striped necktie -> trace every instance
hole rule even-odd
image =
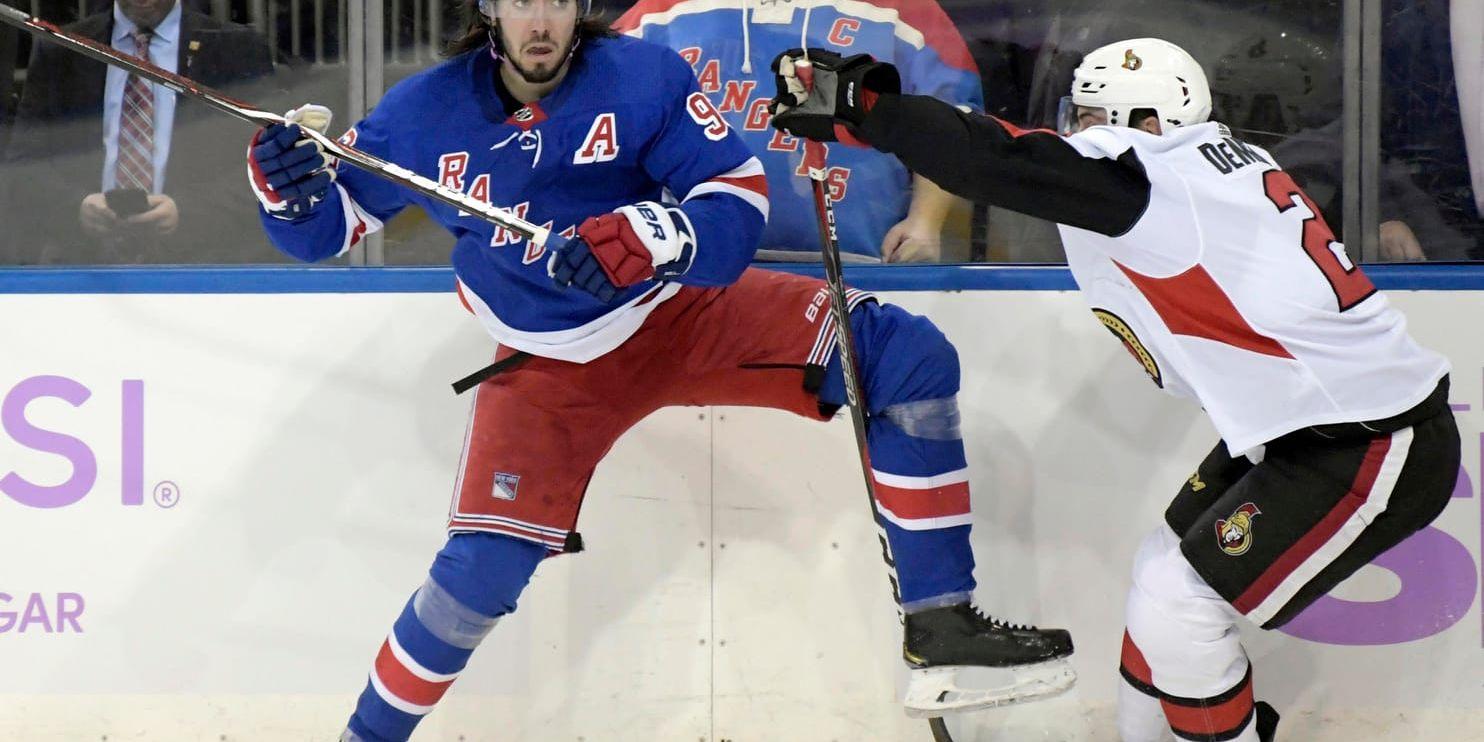
[[[140,189],[153,193],[154,175],[154,98],[151,84],[131,73],[125,85],[120,126],[117,180],[119,187]],[[136,45],[135,56],[149,60],[149,45],[152,34],[149,30],[140,29],[131,35]]]

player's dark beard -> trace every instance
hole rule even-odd
[[[501,45],[505,49],[504,58],[518,75],[528,83],[538,85],[550,82],[560,74],[571,57],[572,46],[575,42],[575,36],[563,47],[559,47],[555,56],[559,61],[549,68],[529,69],[523,67],[511,50],[518,49],[504,34],[503,29],[496,22],[495,33],[499,34]],[[547,34],[536,40],[555,46],[559,45]]]

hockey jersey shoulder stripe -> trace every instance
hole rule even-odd
[[[756,208],[762,215],[764,219],[768,218],[770,211],[767,180],[763,166],[756,157],[752,157],[740,166],[702,182],[685,195],[683,201],[688,201],[699,196],[711,193],[721,193],[731,195],[741,199]]]
[[[1196,265],[1179,274],[1166,278],[1157,278],[1138,273],[1115,261],[1115,265],[1122,271],[1150,303],[1173,334],[1204,338],[1256,353],[1287,359],[1295,358],[1279,341],[1258,332],[1246,321],[1229,297],[1202,266]]]

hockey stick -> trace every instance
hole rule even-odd
[[[830,315],[836,331],[837,348],[840,354],[846,396],[858,449],[867,495],[898,613],[902,620],[901,598],[898,575],[882,516],[878,508],[867,437],[868,412],[860,380],[843,276],[833,203],[826,180],[826,148],[824,144],[805,139],[804,162],[811,182],[821,238],[821,252],[830,299]],[[813,88],[813,69],[806,57],[794,67],[800,80],[808,90]]]
[[[24,30],[39,38],[51,41],[95,60],[121,68],[229,115],[260,127],[290,123],[283,116],[263,111],[134,56],[126,54],[101,43],[70,33],[50,23],[0,3],[0,21]],[[407,169],[341,143],[308,127],[300,127],[303,134],[320,144],[328,154],[384,179],[476,216],[516,234],[538,246],[546,245],[556,250],[566,238],[518,217],[509,211],[482,202]]]
[[[860,380],[841,264],[836,218],[827,182],[826,146],[822,143],[804,139],[804,163],[811,182],[821,237],[821,252],[831,304],[830,316],[836,330],[837,345],[840,355],[845,390],[858,450],[868,500],[900,621],[905,622],[895,561],[888,539],[883,518],[878,507],[867,438],[868,412],[864,404],[865,398]],[[953,742],[944,720],[940,717],[929,719],[930,730],[936,742]],[[813,69],[806,56],[795,68],[800,80],[808,91],[813,89]],[[804,26],[808,26],[807,11]]]
[[[850,326],[833,202],[829,194],[826,164],[827,151],[825,144],[805,139],[804,163],[810,178],[821,235],[821,252],[831,304],[830,317],[835,326],[838,350],[840,354],[845,390],[860,458],[866,491],[898,613],[899,620],[905,621],[901,603],[899,581],[883,518],[878,507],[867,441],[868,413],[856,363],[853,332]],[[944,720],[939,717],[928,719],[931,732],[936,742],[954,742]],[[813,69],[806,56],[795,68],[800,80],[808,91],[813,89]]]

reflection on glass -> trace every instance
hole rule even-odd
[[[243,156],[252,128],[164,89],[49,43],[34,44],[13,77],[17,90],[14,119],[5,137],[0,170],[0,204],[8,226],[0,240],[0,265],[284,262],[261,235],[256,203],[246,183]],[[68,30],[132,54],[268,110],[287,110],[303,98],[344,105],[344,74],[327,73],[328,66],[275,53],[266,29],[279,11],[302,3],[236,3],[199,0],[139,0],[128,3],[39,3],[44,17],[67,21],[67,11],[83,10],[82,16],[67,25]],[[339,38],[333,26],[327,24],[328,38]]]
[[[1484,259],[1484,227],[1479,187],[1484,185],[1484,93],[1480,70],[1484,70],[1484,4],[1386,0],[1383,23],[1380,217],[1382,260],[1441,260]]]
[[[1152,36],[1167,39],[1189,50],[1208,72],[1213,94],[1213,118],[1233,126],[1240,138],[1268,147],[1289,168],[1293,157],[1306,161],[1310,170],[1328,179],[1322,189],[1337,195],[1343,162],[1340,135],[1342,61],[1341,56],[1341,3],[1337,0],[1071,0],[1048,3],[1025,0],[962,0],[944,5],[968,41],[983,78],[987,112],[1030,128],[1055,128],[1060,101],[1070,90],[1072,73],[1087,52],[1118,39]],[[1063,262],[1060,240],[1053,225],[999,208],[975,206],[974,260],[1018,262]],[[1337,196],[1326,215],[1337,227],[1341,222]],[[1298,137],[1320,146],[1288,146]]]
[[[384,34],[387,42],[383,78],[387,88],[418,71],[443,60],[442,52],[462,28],[459,2],[440,2],[436,0],[382,0]],[[454,239],[419,209],[407,209],[386,224],[382,234],[385,241],[385,262],[390,265],[447,265]]]
[[[1074,69],[1086,52],[1116,38],[1161,35],[1191,50],[1210,73],[1216,117],[1249,141],[1267,147],[1307,190],[1337,231],[1343,224],[1342,0],[922,0],[899,20],[924,40],[906,51],[869,21],[828,7],[813,12],[809,45],[894,59],[904,68],[910,90],[945,97],[1028,127],[1051,126]],[[127,76],[5,28],[0,28],[0,204],[9,227],[0,238],[0,264],[282,262],[257,229],[255,204],[242,181],[241,153],[251,130],[165,92],[129,99],[151,103],[148,149],[120,146],[120,135],[138,130],[139,118],[125,120]],[[1377,0],[1383,4],[1381,161],[1378,177],[1382,260],[1484,258],[1484,3]],[[133,5],[164,8],[179,20],[161,20],[148,42],[149,55],[228,93],[278,111],[313,101],[346,113],[350,83],[346,47],[349,0],[148,0]],[[787,137],[776,137],[759,110],[772,85],[766,66],[781,45],[797,46],[803,19],[784,4],[748,2],[751,14],[743,24],[740,0],[725,2],[691,20],[647,18],[628,0],[598,0],[597,5],[626,30],[684,50],[713,103],[767,161],[775,205],[764,256],[812,259],[817,243],[807,185],[786,166],[798,158]],[[857,260],[918,259],[1060,262],[1063,254],[1053,226],[996,208],[945,201],[885,159],[837,146],[832,153],[847,249]],[[456,0],[381,0],[386,87],[439,60],[439,52],[460,27]],[[5,0],[121,48],[134,45],[110,0]],[[412,209],[385,229],[388,263],[445,264],[450,239]],[[130,223],[109,206],[108,191],[119,191],[119,155],[151,182],[134,184],[150,217]],[[114,207],[126,213],[139,205],[138,195],[113,194]],[[332,134],[352,124],[343,113]]]

